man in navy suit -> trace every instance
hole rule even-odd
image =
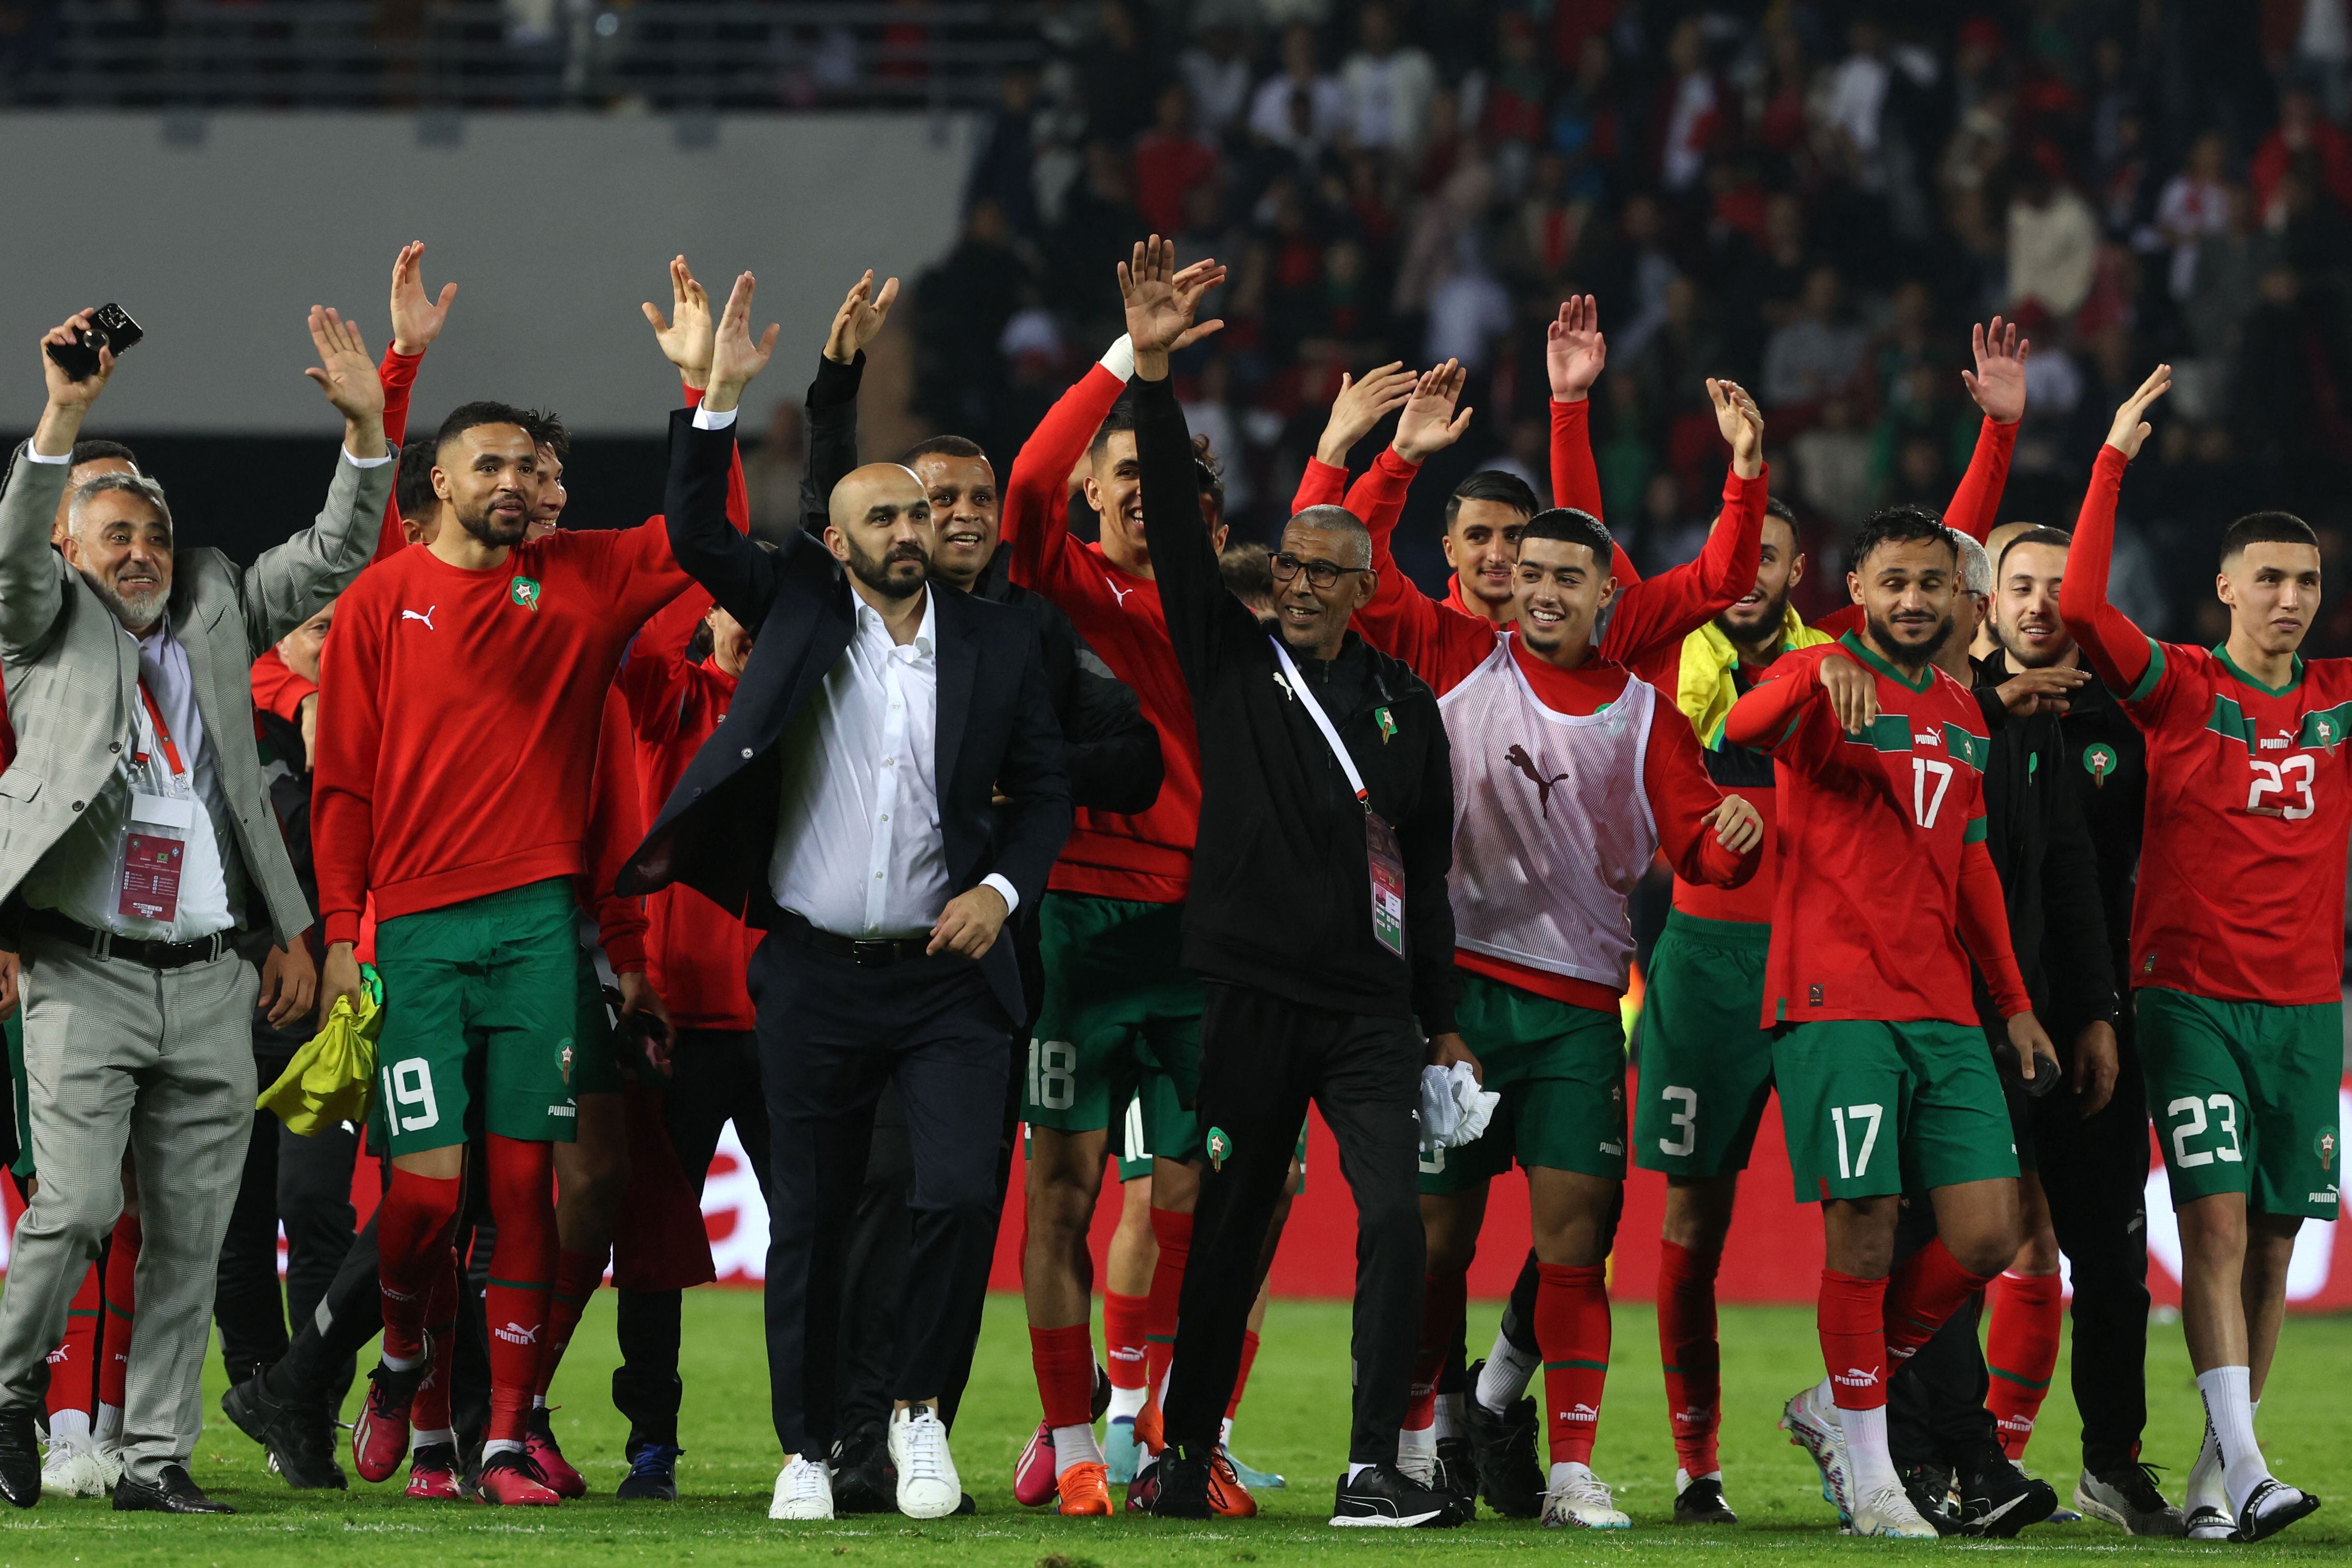
[[[699,409],[673,416],[667,512],[674,556],[755,639],[728,719],[698,753],[619,881],[625,895],[684,883],[768,931],[749,972],[773,1148],[766,1311],[773,1415],[785,1458],[772,1500],[772,1519],[828,1519],[842,1241],[865,1167],[874,1105],[886,1082],[898,1086],[914,1149],[913,1240],[888,1436],[901,1512],[925,1519],[955,1512],[962,1492],[936,1407],[961,1329],[975,1314],[990,1263],[997,1124],[1010,1068],[1003,1040],[1026,1009],[1011,940],[997,940],[1013,911],[1038,898],[1072,821],[1061,743],[1034,623],[1017,611],[928,585],[935,533],[923,485],[905,467],[877,464],[853,471],[834,490],[824,541],[797,536],[771,555],[728,525],[723,504],[741,389],[765,366],[779,329],[754,342],[748,327],[753,281],[738,278],[719,326],[708,391]]]

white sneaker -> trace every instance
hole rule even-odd
[[[105,1491],[110,1494],[121,1480],[126,1469],[126,1461],[121,1448],[112,1441],[101,1441],[87,1451],[100,1476]]]
[[[1856,1536],[1937,1540],[1939,1532],[1921,1516],[1898,1481],[1879,1485],[1861,1500],[1848,1525],[1847,1533]]]
[[[901,1514],[917,1519],[944,1518],[955,1512],[963,1494],[950,1448],[947,1429],[930,1406],[918,1406],[893,1413],[887,1430],[888,1451],[897,1471],[897,1504]]]
[[[806,1456],[796,1456],[781,1469],[774,1485],[769,1517],[778,1521],[829,1521],[835,1517],[828,1466]]]
[[[1615,1507],[1610,1488],[1597,1479],[1587,1465],[1569,1461],[1554,1468],[1552,1483],[1545,1494],[1542,1520],[1545,1528],[1630,1529],[1631,1517]]]
[[[1832,1396],[1826,1379],[1787,1400],[1780,1426],[1790,1435],[1790,1442],[1808,1450],[1821,1472],[1822,1496],[1836,1511],[1842,1524],[1851,1524],[1854,1512],[1850,1483],[1853,1473],[1852,1457],[1837,1418]],[[1908,1510],[1916,1520],[1916,1510]]]
[[[51,1441],[41,1472],[42,1490],[75,1498],[94,1499],[108,1496],[110,1487],[105,1467],[93,1449],[68,1438]]]

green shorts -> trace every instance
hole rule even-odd
[[[1197,1124],[1192,1113],[1176,1104],[1171,1081],[1156,1074],[1140,1086],[1122,1116],[1120,1134],[1111,1148],[1120,1185],[1153,1176],[1155,1138],[1171,1146],[1197,1146]],[[1303,1193],[1307,1141],[1307,1125],[1302,1123],[1294,1155],[1299,1172],[1293,1194]]]
[[[606,1001],[593,956],[584,946],[578,949],[577,1023],[571,1087],[575,1096],[621,1092],[624,1085],[619,1059],[620,1039]]]
[[[1166,1080],[1168,1093],[1145,1095],[1150,1151],[1160,1157],[1190,1162],[1200,1158],[1200,1136],[1188,1108],[1197,1097],[1202,1000],[1198,979],[1181,964],[1182,907],[1048,891],[1038,906],[1045,992],[1030,1050],[1024,1113],[1031,1125],[1074,1133],[1110,1128],[1153,1080]]]
[[[572,1141],[576,1124],[573,1072],[582,1012],[582,954],[573,928],[573,899],[570,879],[550,879],[440,908],[386,920],[378,927],[376,965],[384,985],[384,1017],[377,1049],[381,1111],[394,1155],[463,1144],[477,1093],[484,1131],[528,1141]]]
[[[2137,1033],[2148,1103],[2177,1206],[2218,1193],[2243,1193],[2255,1212],[2333,1220],[2338,1217],[2342,1149],[2338,1112],[2343,1064],[2341,1003],[2286,1006],[2215,1000],[2170,989],[2146,988],[2135,992]]]
[[[1670,910],[1647,972],[1647,987],[1636,1035],[1638,1103],[1634,1113],[1633,1162],[1642,1168],[1677,1176],[1706,1178],[1746,1169],[1773,1082],[1771,1034],[1759,1024],[1769,925],[1704,919]]]
[[[1464,1040],[1481,1063],[1483,1086],[1502,1095],[1486,1133],[1468,1145],[1423,1154],[1419,1190],[1433,1196],[1465,1191],[1507,1172],[1515,1156],[1522,1168],[1546,1167],[1622,1180],[1626,1170],[1625,1043],[1620,1017],[1561,1002],[1470,971],[1460,971],[1456,1022]]]
[[[2019,1165],[2000,1082],[1981,1026],[1944,1021],[1826,1020],[1786,1028],[1773,1041],[1773,1067],[1798,1202],[1892,1196],[1979,1180],[2018,1177]]]

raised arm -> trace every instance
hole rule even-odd
[[[2024,363],[2030,352],[2030,340],[2021,339],[2016,324],[1994,316],[1989,327],[1980,323],[1971,330],[1975,371],[1962,371],[1964,383],[1984,414],[1970,464],[1944,515],[1946,524],[1983,543],[1995,523],[2027,398]]]
[[[858,465],[856,402],[862,381],[866,347],[878,334],[899,291],[898,278],[890,277],[877,294],[872,269],[849,289],[831,325],[816,374],[806,395],[807,460],[801,487],[803,529],[821,537],[826,523],[830,494],[840,479]]]
[[[1129,339],[1123,335],[1087,373],[1062,394],[1021,448],[1004,489],[1001,512],[1001,543],[1009,552],[1008,571],[1013,581],[1045,592],[1072,566],[1066,523],[1070,476],[1132,377],[1136,357]]]
[[[2116,507],[2124,470],[2152,430],[2143,417],[2152,403],[2170,388],[2170,366],[2161,363],[2118,410],[2096,461],[2068,555],[2060,597],[2061,618],[2101,679],[2118,695],[2140,695],[2137,690],[2154,663],[2150,640],[2107,596]]]
[[[672,314],[667,319],[652,302],[641,303],[641,311],[654,329],[657,344],[679,373],[685,406],[690,411],[699,409],[709,383],[716,325],[706,289],[694,277],[683,254],[674,257],[668,268],[673,292]],[[739,443],[731,447],[726,507],[730,524],[748,537],[751,528],[748,494]]]
[[[392,337],[378,371],[384,392],[383,418],[386,442],[395,448],[404,444],[413,383],[428,347],[440,334],[459,287],[454,281],[445,285],[436,298],[426,293],[420,276],[425,246],[420,241],[404,246],[395,260],[391,287]],[[385,507],[373,559],[381,559],[407,548],[395,493]]]
[[[331,308],[311,308],[308,326],[321,364],[306,371],[344,419],[344,438],[329,496],[312,526],[258,556],[242,575],[242,599],[249,648],[267,648],[315,614],[349,585],[372,557],[380,519],[392,496],[397,457],[385,440],[383,423],[383,390],[373,359],[366,350],[357,328]]]
[[[1615,609],[1601,645],[1603,656],[1632,666],[1666,643],[1677,643],[1752,589],[1758,570],[1769,480],[1763,455],[1764,420],[1750,396],[1737,383],[1711,379],[1706,383],[1723,434],[1734,450],[1719,517],[1697,559],[1650,578],[1619,585]]]
[[[1396,361],[1358,377],[1344,372],[1315,454],[1307,465],[1292,504],[1292,515],[1317,505],[1345,505],[1349,455],[1388,413],[1402,406],[1413,393],[1418,378]]]
[[[1120,264],[1118,278],[1136,359],[1136,438],[1146,537],[1166,624],[1177,659],[1196,695],[1213,680],[1219,626],[1230,614],[1248,614],[1223,589],[1216,552],[1200,519],[1198,480],[1190,435],[1170,379],[1170,353],[1203,331],[1192,323],[1202,293],[1224,280],[1223,267],[1191,268],[1181,277],[1174,267],[1172,243],[1155,236],[1134,246],[1130,261]]]
[[[748,629],[758,629],[775,593],[781,559],[762,549],[729,523],[728,509],[735,425],[742,390],[766,367],[781,329],[772,323],[757,341],[750,334],[751,306],[757,287],[751,273],[739,275],[716,329],[709,386],[699,406],[690,414],[682,410],[672,415],[665,514],[668,540],[675,560]]]
[[[57,509],[69,475],[72,448],[88,413],[110,379],[115,362],[110,350],[100,349],[99,368],[88,380],[75,380],[47,353],[50,347],[70,348],[78,331],[90,326],[90,311],[84,308],[42,336],[37,346],[47,399],[35,434],[16,454],[0,496],[0,649],[22,657],[38,651],[58,626],[64,602],[60,562],[49,544]]]
[[[1605,366],[1606,342],[1598,324],[1597,300],[1590,295],[1563,301],[1557,318],[1547,329],[1546,363],[1551,394],[1550,452],[1554,506],[1580,509],[1604,520],[1598,469],[1593,458],[1589,430],[1590,392]],[[1633,580],[1621,576],[1621,588]]]

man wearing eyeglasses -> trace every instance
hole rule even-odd
[[[1446,894],[1453,810],[1449,751],[1433,695],[1402,664],[1377,653],[1347,628],[1376,584],[1366,530],[1341,508],[1318,508],[1292,520],[1272,561],[1276,622],[1272,633],[1223,586],[1216,552],[1202,529],[1190,437],[1169,381],[1168,357],[1223,267],[1175,272],[1172,246],[1154,238],[1120,272],[1138,380],[1135,424],[1144,526],[1171,639],[1200,737],[1202,813],[1184,923],[1183,962],[1202,977],[1204,997],[1198,1115],[1210,1168],[1202,1175],[1163,1418],[1167,1448],[1137,1484],[1160,1516],[1209,1517],[1211,1468],[1260,1273],[1262,1243],[1310,1099],[1336,1134],[1359,1215],[1353,1434],[1333,1523],[1451,1526],[1467,1519],[1461,1500],[1409,1481],[1394,1468],[1420,1309],[1423,1247],[1415,1192],[1420,1069],[1465,1055],[1453,1026],[1452,915]]]

